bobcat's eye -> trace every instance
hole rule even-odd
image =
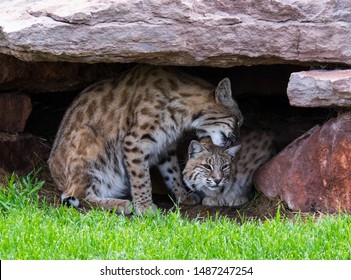
[[[207,164],[204,164],[202,165],[205,169],[212,170],[212,167],[211,166]]]
[[[221,170],[222,168],[222,172],[223,171],[229,168],[229,164],[226,164],[222,165]]]

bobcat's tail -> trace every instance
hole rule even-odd
[[[79,201],[76,197],[72,196],[67,196],[69,195],[62,194],[61,197],[61,203],[64,205],[68,206],[72,206],[76,208],[79,206]]]

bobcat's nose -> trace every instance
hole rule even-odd
[[[214,192],[222,192],[223,188],[222,183],[221,185],[222,180],[220,179],[212,179],[210,183],[208,184],[208,188]]]
[[[219,187],[220,182],[221,184],[221,179],[214,179],[214,181],[216,185],[216,187]]]

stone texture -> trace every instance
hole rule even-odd
[[[28,62],[19,60],[12,56],[4,55],[0,55],[0,91],[18,91],[32,93],[50,93],[75,91],[79,91],[99,80],[105,79],[124,71],[135,64],[103,63],[90,64],[86,63],[50,62]],[[254,67],[242,67],[224,68],[202,67],[181,67],[182,70],[201,77],[216,85],[224,77],[229,77],[231,81],[233,89],[235,95],[253,94],[273,95],[282,94],[286,95],[286,88],[291,72],[304,71],[309,67],[298,65],[259,65]]]
[[[274,158],[258,170],[254,177],[254,181],[256,188],[266,196],[272,198],[279,198],[286,203],[290,209],[298,211],[311,211],[334,212],[341,210],[351,211],[351,112],[343,114],[336,118],[330,120],[322,126],[316,126],[288,146]]]
[[[351,107],[351,70],[334,70],[332,71],[307,71],[292,73],[288,85],[287,92],[291,106],[308,107]]]
[[[30,134],[17,134],[1,133],[0,131],[0,170],[9,173],[15,172],[19,174],[25,174],[30,171],[40,162],[45,158],[47,158],[49,149],[43,144],[39,140],[39,139]]]
[[[0,94],[0,132],[23,132],[27,120],[32,110],[32,106],[30,97],[26,95],[20,94]]]
[[[99,80],[110,77],[112,75],[124,70],[128,66],[116,64],[104,64],[100,63],[94,64],[70,63],[64,62],[27,62],[19,60],[11,56],[0,54],[0,91],[16,91],[20,89],[23,90],[36,93],[43,92],[55,92],[81,90],[83,88]]]
[[[330,0],[324,1],[302,0],[228,0],[216,1],[198,0],[194,1],[184,0],[177,1],[169,0],[118,0],[105,1],[95,0],[55,1],[35,0],[31,1],[21,0],[5,0],[0,2],[0,53],[9,54],[26,61],[61,61],[94,63],[99,62],[139,62],[190,66],[201,65],[225,67],[243,65],[305,62],[303,63],[318,62],[351,64],[351,2],[347,0]]]

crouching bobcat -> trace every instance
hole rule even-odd
[[[269,133],[258,131],[245,132],[242,132],[237,145],[230,147],[220,147],[213,145],[211,139],[206,137],[198,141],[194,140],[189,144],[188,154],[189,158],[183,171],[183,179],[187,186],[193,191],[198,191],[203,193],[204,197],[202,201],[202,205],[215,206],[239,206],[249,201],[251,190],[252,192],[252,177],[255,170],[272,156],[273,152],[273,135]]]
[[[116,78],[100,82],[88,88],[81,93],[67,110],[62,121],[52,148],[49,160],[49,165],[54,182],[63,193],[61,197],[62,202],[78,207],[79,199],[83,199],[95,205],[108,209],[115,209],[119,213],[130,213],[133,209],[139,215],[146,211],[154,212],[156,207],[153,203],[149,169],[153,165],[157,165],[168,187],[179,203],[192,205],[200,202],[198,196],[187,192],[182,183],[180,171],[175,152],[175,143],[184,130],[195,128],[200,137],[209,136],[215,145],[224,146],[235,141],[243,118],[236,102],[232,97],[229,78],[222,80],[216,88],[204,81],[179,72],[171,68],[140,65]]]

